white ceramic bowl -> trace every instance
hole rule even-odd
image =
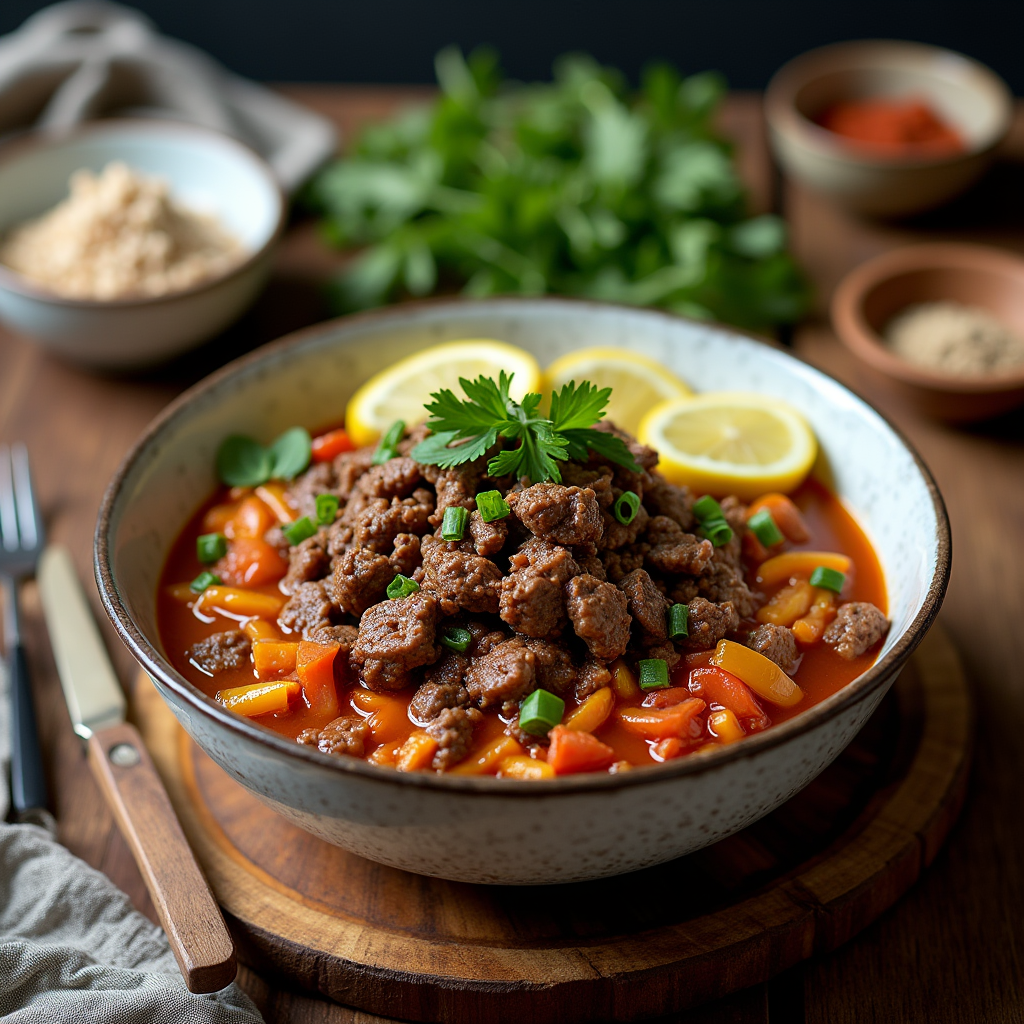
[[[112,161],[121,160],[139,172],[168,180],[173,197],[190,207],[216,215],[244,245],[249,256],[229,273],[167,296],[104,301],[59,298],[0,263],[0,316],[10,327],[76,362],[102,369],[136,368],[161,362],[221,332],[251,304],[267,278],[285,214],[285,199],[269,166],[251,150],[225,135],[188,125],[161,121],[113,120],[91,124],[59,138],[37,135],[11,142],[0,151],[0,236],[19,223],[44,213],[67,196],[70,174],[83,167],[98,172]]]
[[[692,322],[659,312],[548,298],[414,304],[333,321],[271,344],[217,372],[181,396],[150,426],[115,476],[104,499],[96,535],[96,577],[108,615],[187,731],[232,777],[292,822],[347,850],[410,871],[473,882],[522,884],[564,882],[618,874],[675,858],[714,842],[757,820],[796,793],[834,759],[867,720],[938,612],[950,569],[950,538],[942,500],[920,458],[879,414],[836,382],[783,352],[722,327]],[[349,396],[371,373],[426,345],[466,337],[494,337],[528,348],[545,364],[572,349],[592,345],[626,346],[659,360],[698,389],[752,389],[784,398],[802,410],[817,433],[823,455],[817,469],[849,506],[874,543],[888,582],[891,629],[876,665],[840,692],[792,720],[719,751],[622,773],[568,776],[542,783],[392,771],[355,759],[328,757],[223,709],[177,673],[161,648],[155,618],[155,591],[170,545],[187,520],[215,488],[214,455],[221,438],[236,431],[268,440],[295,423],[312,428],[338,419]]]
[[[918,43],[890,41],[860,41],[835,44],[810,51],[788,62],[773,77],[766,92],[765,107],[772,147],[785,172],[854,212],[887,217],[909,215],[935,207],[966,189],[991,163],[997,146],[1006,136],[1013,118],[1013,98],[1006,84],[987,67],[953,51]],[[958,154],[918,157],[878,157],[861,152],[815,122],[814,118],[837,101],[878,96],[925,99],[965,140],[966,150]]]

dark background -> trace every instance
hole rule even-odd
[[[433,81],[432,54],[453,41],[468,49],[485,42],[498,47],[507,73],[523,79],[548,78],[553,57],[569,50],[585,50],[634,77],[650,58],[666,58],[688,73],[713,68],[724,72],[734,88],[763,88],[773,71],[789,58],[817,45],[849,39],[882,37],[919,40],[956,49],[986,63],[1006,79],[1015,93],[1024,95],[1024,2],[1020,0],[639,0],[513,0],[359,0],[142,0],[134,5],[151,16],[162,31],[199,46],[242,75],[271,81],[417,83]],[[7,33],[46,4],[31,0],[0,0],[0,32]]]

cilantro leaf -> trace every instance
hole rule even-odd
[[[550,416],[554,429],[560,431],[590,427],[605,415],[603,411],[609,400],[612,392],[612,388],[598,389],[588,381],[584,381],[577,387],[574,380],[562,386],[560,392],[552,392],[550,410]]]
[[[563,431],[572,451],[579,451],[581,446],[593,451],[602,457],[633,472],[639,472],[643,469],[634,459],[624,441],[615,435],[596,430],[569,430]],[[586,457],[571,453],[570,458],[580,459]]]

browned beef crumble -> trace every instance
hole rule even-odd
[[[618,587],[627,596],[629,611],[644,633],[653,638],[666,639],[668,635],[667,628],[667,616],[669,604],[655,585],[649,574],[641,568],[630,573],[618,582]]]
[[[887,633],[889,626],[888,619],[876,606],[868,602],[850,602],[840,607],[836,618],[826,629],[823,635],[824,642],[831,644],[842,657],[850,660],[863,654],[881,640]]]
[[[365,611],[360,619],[358,639],[352,651],[352,661],[359,670],[361,679],[371,690],[400,690],[412,682],[412,670],[435,662],[440,653],[434,640],[439,606],[432,594],[421,591],[403,599],[382,601]]]
[[[478,709],[458,706],[444,708],[426,728],[426,733],[438,742],[438,748],[433,757],[432,767],[439,770],[448,768],[465,757],[470,748],[474,729],[484,718]]]
[[[610,684],[612,677],[611,672],[605,664],[588,657],[577,670],[576,688],[575,693],[577,700],[583,700],[601,688]]]
[[[584,640],[594,658],[607,662],[623,655],[628,645],[631,621],[626,596],[612,584],[584,574],[573,578],[566,586],[567,602],[567,612],[577,636]]]
[[[799,666],[801,656],[792,630],[783,626],[772,624],[763,624],[753,631],[747,641],[747,646],[768,658],[788,674],[793,674]]]
[[[188,659],[202,671],[208,674],[212,674],[229,669],[239,668],[248,662],[251,649],[251,641],[245,633],[239,630],[230,630],[213,634],[192,645],[187,653]]]
[[[326,532],[321,530],[318,534],[308,538],[289,550],[289,568],[280,585],[281,590],[288,594],[292,594],[298,585],[302,583],[321,579],[329,574],[331,567],[331,559],[326,547],[327,539]]]
[[[478,613],[497,613],[502,573],[493,562],[481,556],[449,549],[447,544],[443,542],[430,546],[424,554],[424,568],[423,587],[437,598],[441,614],[447,616],[455,615],[460,610]]]
[[[482,556],[489,557],[499,553],[503,548],[508,537],[508,525],[505,519],[485,522],[478,511],[474,510],[469,517],[469,532],[477,554]]]
[[[495,645],[484,655],[472,660],[465,677],[465,684],[471,698],[482,708],[501,706],[510,701],[520,701],[537,687],[536,656],[525,644],[521,638],[512,638]]]
[[[334,600],[342,611],[357,617],[384,598],[387,587],[394,578],[395,572],[389,559],[384,555],[367,548],[351,548],[335,559],[332,581],[332,591]]]
[[[537,537],[563,545],[592,543],[600,539],[603,533],[602,514],[593,489],[551,483],[539,483],[507,496],[507,501],[516,517]]]
[[[324,581],[313,581],[299,584],[279,615],[278,621],[281,626],[305,638],[322,628],[332,624],[332,615],[337,608],[326,593]]]
[[[340,755],[346,754],[355,757],[362,757],[365,752],[365,747],[370,738],[371,730],[365,719],[355,716],[343,716],[333,720],[321,729],[304,729],[296,739],[302,745],[316,746],[323,754]]]
[[[703,650],[715,647],[720,640],[738,627],[740,619],[732,603],[715,604],[702,597],[697,597],[688,603],[688,625],[689,635],[679,642],[688,649]]]

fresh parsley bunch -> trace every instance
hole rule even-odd
[[[698,318],[717,319],[756,329],[796,320],[807,307],[808,288],[786,250],[785,224],[773,215],[750,218],[729,145],[714,132],[713,121],[725,84],[709,72],[684,79],[664,64],[648,70],[639,93],[630,93],[619,73],[578,54],[557,61],[553,83],[533,85],[503,83],[494,54],[478,50],[467,60],[454,48],[440,52],[435,62],[442,95],[434,102],[364,131],[350,154],[318,175],[306,197],[323,215],[323,236],[339,247],[366,246],[336,280],[336,297],[344,310],[375,306],[399,297],[460,289],[469,296],[557,293],[639,305],[655,305]]]
[[[603,416],[612,388],[599,389],[585,381],[577,386],[573,380],[551,395],[549,416],[540,415],[541,394],[527,393],[521,402],[514,402],[509,393],[512,376],[501,370],[498,383],[482,375],[475,381],[459,378],[466,398],[460,400],[450,388],[432,394],[433,401],[425,406],[430,415],[426,425],[434,432],[412,450],[411,457],[420,463],[448,468],[479,459],[502,439],[519,440],[517,447],[506,448],[488,460],[488,474],[495,478],[509,474],[535,482],[562,480],[557,462],[569,459],[585,461],[591,450],[617,464],[637,472],[641,470],[624,442],[613,434],[591,429]]]

